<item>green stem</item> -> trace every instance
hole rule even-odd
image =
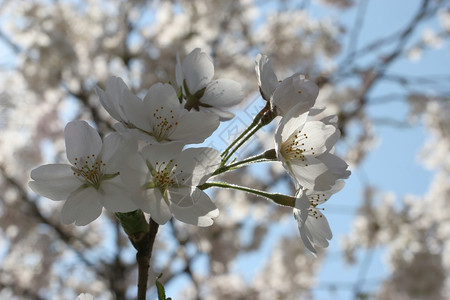
[[[275,149],[270,149],[272,150],[268,150],[263,153],[246,159],[226,166],[219,167],[212,175],[216,175],[224,173],[231,170],[246,166],[253,163],[273,161],[277,159]]]
[[[240,140],[245,137],[248,132],[254,127],[258,125],[259,122],[267,111],[270,109],[270,105],[269,102],[267,102],[265,107],[256,115],[252,122],[247,129],[243,132],[221,153],[221,157],[229,155],[228,154],[228,153],[233,146]]]
[[[255,127],[254,127],[252,131],[245,136],[234,149],[232,149],[230,153],[228,153],[222,161],[222,165],[225,165],[226,163],[237,150],[252,136],[262,127],[265,126],[260,123]]]
[[[241,186],[227,183],[225,182],[207,182],[202,185],[197,187],[203,190],[207,189],[211,187],[218,187],[238,190],[265,197],[282,206],[295,207],[296,198],[291,196],[280,194],[274,193],[276,194],[269,193],[259,190]]]
[[[275,112],[268,110],[264,112],[264,113],[260,119],[260,120],[257,126],[253,128],[254,129],[243,138],[241,140],[237,146],[229,153],[225,155],[225,156],[222,160],[221,166],[224,166],[226,163],[237,150],[245,143],[261,128],[267,125],[277,116]]]

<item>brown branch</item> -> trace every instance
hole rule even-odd
[[[409,39],[421,20],[431,15],[435,12],[436,8],[429,9],[430,0],[423,0],[421,7],[413,18],[400,35],[396,46],[393,51],[389,54],[380,58],[375,64],[365,70],[356,71],[358,72],[362,78],[362,86],[357,105],[351,112],[344,112],[339,115],[339,122],[338,126],[344,136],[345,134],[345,124],[361,113],[367,101],[367,95],[371,89],[375,86],[376,82],[385,75],[386,71],[395,60],[397,58],[402,54],[405,46]]]
[[[355,49],[357,48],[359,35],[363,27],[364,18],[366,14],[369,0],[360,0],[360,2],[358,6],[358,10],[356,19],[351,33],[350,35],[349,48],[348,52],[351,53],[347,56],[346,61],[351,62],[353,61],[354,56],[356,53]]]
[[[9,46],[14,53],[14,54],[18,54],[21,52],[21,48],[15,43],[1,30],[0,31],[0,41],[1,39],[4,43],[5,44]]]
[[[149,225],[149,230],[143,238],[137,241],[134,241],[133,245],[137,250],[136,258],[138,265],[138,291],[137,300],[145,300],[146,298],[147,287],[149,271],[150,263],[150,259],[152,255],[152,251],[159,225],[154,220],[150,218]]]

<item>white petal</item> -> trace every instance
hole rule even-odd
[[[137,209],[137,207],[133,201],[131,193],[128,193],[121,181],[118,175],[115,178],[108,180],[103,181],[100,186],[101,192],[101,201],[103,205],[108,211],[113,212],[127,212],[132,211]]]
[[[194,187],[187,187],[185,188],[170,188],[169,193],[171,204],[171,210],[174,216],[179,220],[186,223],[203,227],[209,226],[213,224],[212,218],[218,217],[219,213],[217,208],[206,193],[199,189]]]
[[[89,125],[84,121],[72,121],[67,124],[65,128],[65,141],[67,156],[69,160],[74,165],[76,161],[75,158],[81,160],[86,159],[87,156],[96,155],[97,157],[101,150],[102,146],[102,141],[97,131]]]
[[[148,117],[152,118],[154,113],[157,115],[168,118],[170,119],[173,114],[176,118],[184,109],[181,103],[179,101],[175,89],[169,84],[158,83],[151,86],[144,99],[144,103],[147,111]]]
[[[297,209],[294,208],[293,213],[294,211],[294,217],[297,222],[298,227],[301,238],[304,245],[315,257],[317,252],[315,249],[310,240],[308,237],[309,232],[307,232],[307,227],[305,226],[307,218],[303,218],[303,216],[301,216],[301,211]]]
[[[204,107],[199,107],[199,108],[201,112],[210,113],[216,114],[219,118],[220,121],[227,121],[233,118],[236,115],[233,113],[228,111],[213,107],[208,108]]]
[[[269,100],[272,96],[275,90],[279,83],[276,75],[274,72],[271,61],[266,55],[258,54],[256,58],[255,65],[255,70],[257,75],[258,83],[264,96],[264,99]]]
[[[148,145],[141,150],[142,154],[145,160],[149,162],[153,168],[157,169],[167,166],[171,160],[178,163],[178,157],[180,156],[183,145],[181,144],[156,144],[154,145]]]
[[[300,74],[294,74],[281,82],[277,87],[273,95],[272,102],[272,106],[276,108],[280,115],[284,115],[295,106],[298,105],[301,107],[301,113],[307,112],[314,104],[318,94],[318,89],[317,85],[313,82],[305,79],[304,75]]]
[[[195,186],[203,184],[219,166],[221,161],[218,151],[212,148],[201,147],[203,148],[192,148],[186,149],[182,152],[177,161],[177,167],[173,170],[176,174],[175,179],[178,184]]]
[[[304,188],[319,191],[323,190],[322,182],[318,180],[319,176],[326,173],[328,169],[326,165],[316,158],[312,157],[308,157],[306,163],[300,160],[293,161],[293,160],[286,164],[284,164],[286,169],[288,170],[297,182],[299,184]]]
[[[338,116],[336,115],[330,115],[325,117],[319,120],[323,122],[323,123],[333,125],[337,127],[338,125],[337,126],[338,120]],[[311,116],[311,113],[310,114]],[[340,132],[339,133],[340,135]]]
[[[192,111],[188,113],[181,117],[175,130],[170,136],[170,139],[176,141],[182,141],[186,143],[201,143],[213,133],[218,127],[220,123],[217,115],[209,114],[201,112]]]
[[[178,99],[175,91],[171,85],[167,84],[155,84],[150,88],[144,100],[150,124],[148,129],[144,129],[154,136],[157,141],[161,142],[166,141],[170,141],[170,137],[173,132],[179,123],[180,119],[184,113],[187,113]]]
[[[133,154],[137,152],[137,147],[138,147],[136,139],[129,137],[125,137],[118,133],[112,133],[105,137],[101,153],[101,159],[106,163],[106,167],[102,171],[109,174],[117,172],[121,165],[123,165],[125,160]]]
[[[333,154],[329,153],[326,153],[322,155],[317,158],[324,162],[334,175],[338,176],[339,179],[345,179],[349,177],[351,173],[348,169],[347,171],[348,165],[344,160],[337,156]]]
[[[158,143],[158,141],[151,135],[150,134],[138,129],[125,127],[122,123],[115,123],[113,126],[115,130],[127,139],[132,138],[145,141],[149,143]],[[150,127],[151,129],[150,124],[147,129],[148,130],[146,131],[151,133]]]
[[[296,140],[299,141],[299,144],[303,144],[302,148],[303,150],[302,154],[306,156],[312,155],[316,157],[330,150],[334,145],[336,136],[338,131],[335,126],[331,125],[327,125],[320,121],[307,121],[301,131]],[[328,143],[333,143],[332,145]]]
[[[150,213],[151,210],[150,205],[151,201],[160,201],[153,198],[150,197],[152,197],[151,192],[149,195],[147,191],[148,190],[139,190],[138,192],[132,195],[131,199],[137,207],[146,213]]]
[[[138,153],[133,154],[125,160],[124,159],[124,164],[119,167],[120,175],[121,179],[125,185],[127,189],[132,191],[140,190],[141,186],[148,181],[150,175],[144,158]]]
[[[130,92],[129,91],[130,95],[126,98],[122,99],[121,105],[124,112],[126,116],[126,123],[130,123],[139,128],[145,130],[149,128],[149,118],[148,111],[146,111],[146,107],[143,101],[139,98]]]
[[[124,146],[125,142],[123,137],[120,134],[116,133],[112,133],[105,137],[102,147],[101,154],[101,159],[106,163],[110,160],[121,146]]]
[[[347,169],[348,165],[340,158],[335,155],[329,153],[325,153],[317,158],[322,161],[322,163],[326,165],[327,169],[324,173],[320,174],[316,179],[315,185],[315,189],[319,191],[322,190],[326,191],[332,188],[335,184],[337,180],[342,179],[348,178],[350,176],[351,172]]]
[[[36,193],[53,200],[64,200],[68,198],[71,193],[83,184],[73,175],[73,171],[69,165],[63,164],[50,164],[41,166],[31,171],[31,177],[34,181],[29,181],[29,187]]]
[[[124,113],[121,111],[119,106],[117,102],[113,102],[111,98],[110,100],[107,95],[102,89],[97,86],[96,85],[95,90],[99,98],[102,105],[109,114],[115,119],[119,121],[124,121],[125,117]]]
[[[309,232],[307,227],[305,226],[299,230],[302,241],[305,246],[315,257],[317,256],[317,252],[310,240],[312,239]]]
[[[69,196],[62,209],[61,216],[62,222],[66,224],[70,224],[75,222],[75,225],[82,226],[86,225],[93,221],[99,217],[102,211],[102,206],[99,200],[99,193],[92,187],[87,188],[81,188],[76,191]]]
[[[340,191],[345,185],[345,181],[343,180],[337,180],[333,186],[328,190],[322,191],[306,190],[305,194],[309,197],[307,198],[313,199],[319,204],[321,204],[329,200],[332,195]]]
[[[157,223],[161,225],[165,224],[172,217],[172,213],[169,207],[163,197],[163,196],[159,190],[155,188],[151,189],[147,189],[145,192],[146,199],[148,203],[148,211],[147,207],[141,208],[143,211],[150,213],[151,218]]]
[[[309,116],[311,117],[319,115],[321,113],[326,110],[326,107],[324,106],[318,106],[320,107],[314,106],[316,107],[312,107],[309,111]],[[323,121],[322,119],[321,121]]]
[[[279,151],[282,143],[286,141],[293,135],[297,133],[302,130],[306,122],[309,113],[298,114],[295,106],[291,111],[289,111],[286,115],[282,117],[279,123],[275,132],[275,138],[276,150]]]
[[[303,111],[300,106],[296,106],[291,110],[281,119],[279,127],[281,127],[281,141],[285,141],[292,135],[302,130],[305,125],[308,116],[308,112],[299,114],[299,113]]]
[[[204,94],[201,99],[201,103],[207,104],[216,107],[230,107],[238,104],[242,101],[244,97],[242,89],[240,84],[234,80],[226,79],[220,79],[210,82],[207,86]]]
[[[333,236],[327,220],[325,216],[319,211],[318,212],[317,218],[310,216],[306,221],[305,225],[308,229],[312,237],[312,242],[316,245],[323,248],[327,248],[329,244],[328,240],[331,240]]]
[[[214,75],[214,68],[212,60],[205,52],[201,52],[200,48],[196,48],[185,58],[182,64],[182,68],[185,79],[190,92],[192,94],[205,87],[212,79]]]
[[[106,84],[106,93],[102,90],[96,86],[96,91],[98,95],[103,106],[114,119],[121,121],[128,122],[127,118],[123,110],[123,105],[121,105],[122,101],[129,98],[135,97],[128,88],[121,78],[115,77],[111,77]]]
[[[131,91],[121,78],[116,77],[112,77],[107,81],[106,86],[106,93],[108,97],[115,106],[116,104],[116,109],[119,113],[121,115],[122,121],[128,122],[130,116],[126,115],[125,107],[130,105],[135,106],[143,101],[131,92]]]

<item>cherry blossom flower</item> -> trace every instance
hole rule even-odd
[[[226,79],[218,79],[213,81],[214,71],[214,66],[211,58],[204,52],[197,48],[187,55],[183,62],[183,64],[180,60],[177,55],[176,77],[177,84],[181,88],[183,95],[186,99],[185,108],[191,110],[210,112],[218,115],[221,120],[228,120],[234,117],[234,114],[228,111],[229,108],[240,103],[244,97],[240,84],[234,80]]]
[[[191,148],[181,151],[181,145],[148,145],[142,149],[142,154],[137,153],[129,158],[126,165],[121,171],[122,177],[127,187],[139,192],[134,198],[138,207],[149,214],[159,224],[165,224],[173,215],[179,220],[186,223],[201,226],[210,226],[213,222],[212,218],[218,217],[218,210],[207,194],[197,187],[205,182],[217,168],[221,162],[217,150],[210,148]]]
[[[122,184],[117,167],[122,157],[118,151],[134,148],[135,144],[126,141],[117,133],[110,134],[105,138],[103,143],[97,131],[84,121],[74,121],[67,124],[65,131],[65,141],[67,152],[67,158],[72,165],[64,164],[47,164],[32,170],[29,185],[34,192],[53,200],[66,200],[61,213],[63,222],[67,224],[86,225],[100,216],[103,207],[112,212],[125,212],[137,209]]]
[[[143,101],[132,93],[125,84],[122,79],[114,77],[109,79],[106,85],[106,92],[99,88],[96,89],[102,104],[112,117],[121,122],[114,127],[120,132],[126,134],[130,134],[153,143],[161,143],[176,142],[185,144],[194,143],[201,143],[215,131],[219,125],[219,120],[216,115],[195,111],[190,112],[186,111],[178,99],[176,92],[171,85],[158,83],[152,86],[149,90]]]
[[[258,54],[255,63],[255,68],[260,89],[261,94],[263,98],[271,103],[272,110],[276,111],[278,115],[284,115],[293,107],[301,103],[303,108],[303,112],[308,111],[315,103],[319,90],[316,84],[312,81],[306,79],[305,75],[297,73],[279,82],[277,77],[273,70],[272,64],[270,60],[266,55]]]
[[[293,209],[294,217],[297,222],[301,238],[306,248],[314,254],[317,253],[314,246],[318,246],[324,248],[328,247],[329,243],[328,240],[332,239],[332,233],[326,218],[322,213],[323,208],[316,207],[327,201],[331,196],[339,191],[344,187],[345,183],[343,180],[338,180],[334,186],[329,190],[324,192],[320,191],[306,190],[300,189],[297,194],[296,204],[296,208]]]
[[[280,121],[275,133],[275,140],[277,156],[284,166],[295,180],[297,185],[307,189],[322,191],[330,189],[335,183],[337,179],[349,178],[350,173],[347,169],[348,165],[341,159],[335,155],[329,152],[333,147],[337,141],[340,135],[339,131],[334,125],[325,123],[321,121],[308,121],[308,112],[303,112],[303,104],[298,104],[285,115]]]

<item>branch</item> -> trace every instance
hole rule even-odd
[[[355,297],[357,297],[362,294],[362,286],[364,285],[370,265],[373,259],[374,255],[374,250],[372,249],[367,249],[362,264],[361,262],[360,268],[358,274],[356,283],[354,285],[354,289],[353,287]]]
[[[135,241],[134,245],[137,250],[136,258],[138,265],[138,291],[137,300],[146,300],[147,285],[150,263],[150,259],[152,255],[152,251],[159,225],[154,220],[150,218],[149,226],[149,230],[144,237],[144,238],[139,241]]]
[[[395,60],[402,53],[405,46],[409,39],[421,20],[431,15],[435,12],[436,8],[429,10],[429,6],[430,0],[423,0],[421,7],[405,29],[401,33],[395,48],[391,53],[383,57],[372,66],[364,71],[359,71],[362,78],[362,87],[360,96],[356,107],[352,111],[343,113],[339,117],[339,128],[344,136],[345,134],[344,125],[349,121],[361,113],[367,101],[367,95],[372,88],[374,87],[376,82],[384,76],[386,71]]]
[[[352,62],[354,57],[356,53],[356,49],[359,35],[362,29],[363,25],[364,18],[366,14],[369,0],[360,0],[360,2],[358,8],[357,17],[351,33],[350,38],[348,49],[349,53],[343,64],[344,65],[346,65],[346,62]]]
[[[20,47],[16,44],[7,36],[6,36],[4,32],[0,30],[0,38],[5,44],[9,46],[16,55],[20,53],[21,51]]]

